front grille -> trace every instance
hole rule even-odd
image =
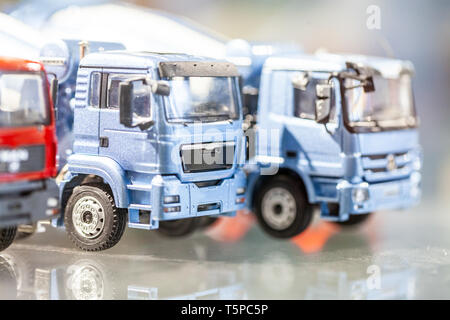
[[[22,146],[14,149],[10,148],[0,148],[0,173],[9,173],[11,174],[18,173],[35,172],[43,170],[45,166],[45,145],[34,145],[32,146]]]
[[[194,182],[195,185],[199,188],[201,188],[215,186],[219,185],[219,184],[223,181],[219,179],[219,180],[202,181],[198,182]]]
[[[220,142],[218,143],[206,143],[182,145],[180,150],[182,160],[183,170],[185,173],[189,173],[211,171],[231,169],[234,163],[235,147],[235,142]]]
[[[378,160],[387,158],[390,155],[388,154],[382,154],[378,155],[368,155],[367,157],[372,160]],[[393,153],[392,155],[396,157],[399,157],[407,155],[407,152],[401,152],[399,153]]]
[[[31,217],[29,213],[22,213],[20,214],[16,214],[0,215],[0,223],[3,225],[7,225],[9,224],[14,225],[16,224],[18,220],[23,221],[30,221],[31,219]]]
[[[404,152],[401,152],[385,154],[367,155],[362,155],[362,162],[365,176],[366,180],[371,181],[376,181],[394,178],[399,178],[406,175],[410,174],[411,168],[411,164],[412,160],[410,155],[408,151]]]
[[[214,210],[220,210],[220,203],[208,203],[210,204],[206,204],[198,205],[197,210],[199,212],[209,211]]]
[[[391,171],[386,167],[383,167],[379,168],[375,168],[367,169],[373,173],[387,172]],[[405,165],[400,165],[394,170],[400,170],[406,167]]]

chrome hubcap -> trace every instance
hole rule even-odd
[[[290,227],[294,221],[297,213],[297,208],[295,199],[293,195],[286,189],[279,187],[269,190],[264,196],[262,202],[262,215],[267,224],[272,228],[276,230],[282,230],[286,229]]]
[[[68,280],[68,284],[72,291],[73,295],[76,300],[95,300],[102,299],[104,294],[104,281],[101,273],[98,269],[90,265],[79,267],[78,269],[76,266]]]
[[[105,215],[104,210],[101,204],[93,197],[87,196],[78,200],[75,205],[73,211],[72,221],[76,231],[81,235],[86,238],[92,239],[98,237],[104,229],[105,219]]]

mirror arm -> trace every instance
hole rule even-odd
[[[138,128],[142,131],[144,131],[148,129],[154,125],[154,121],[152,120],[145,123],[142,123],[135,126],[136,127],[140,127]]]
[[[50,83],[50,96],[52,101],[54,114],[56,122],[58,114],[57,111],[58,94],[59,84],[58,79],[56,74],[51,72],[47,72],[47,76],[50,75],[54,77]]]

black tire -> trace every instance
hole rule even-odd
[[[2,251],[9,247],[13,242],[15,238],[17,230],[17,227],[8,227],[6,228],[0,229],[0,251]]]
[[[206,216],[204,217],[200,217],[196,219],[200,220],[198,222],[198,229],[199,229],[203,230],[206,229],[215,223],[218,219],[219,218],[215,217]]]
[[[123,235],[126,225],[127,219],[126,210],[117,208],[111,193],[105,185],[101,184],[90,184],[76,187],[68,200],[65,210],[64,222],[67,234],[76,247],[85,251],[99,251],[111,248],[117,244]],[[95,227],[94,232],[89,234],[81,229],[80,225],[86,226],[86,225]],[[82,209],[83,202],[90,206]],[[74,219],[80,221],[75,227],[74,223]],[[78,215],[73,210],[78,210],[82,213]],[[96,216],[98,224],[90,223],[95,220]],[[95,210],[94,203],[97,207]]]
[[[157,229],[158,233],[164,236],[169,237],[184,237],[189,235],[193,233],[199,227],[199,222],[198,218],[185,218],[187,219],[182,219],[163,221],[159,221],[159,228]]]
[[[0,256],[0,284],[1,282],[0,299],[3,300],[12,300],[17,298],[17,281],[15,273],[13,268],[6,259]]]
[[[344,221],[337,221],[336,224],[346,227],[351,227],[358,226],[366,222],[371,214],[372,213],[366,213],[368,214],[364,214],[350,215],[348,220]]]
[[[302,186],[300,186],[299,182],[287,176],[280,175],[274,177],[262,186],[255,198],[255,213],[260,224],[265,232],[274,237],[279,238],[291,238],[303,232],[311,223],[313,215],[313,209],[307,200],[307,196]],[[286,210],[290,211],[286,204],[281,201],[274,201],[275,204],[272,209],[264,214],[262,206],[270,204],[263,204],[265,197],[277,192],[290,199],[291,205],[295,202],[295,208],[292,206],[291,210],[295,211],[290,221],[284,225],[275,226],[273,222],[270,222],[266,216],[271,215],[274,217],[279,214],[285,214]],[[269,210],[267,207],[265,210]]]

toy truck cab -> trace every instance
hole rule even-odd
[[[0,62],[0,250],[5,249],[13,241],[18,225],[23,224],[31,224],[40,220],[51,219],[58,212],[57,187],[52,179],[56,173],[56,139],[54,129],[54,115],[50,90],[45,71],[40,63],[19,59],[1,57]]]
[[[358,56],[320,55],[312,56],[297,55],[267,58],[262,71],[258,105],[257,138],[257,147],[254,159],[259,169],[249,174],[249,191],[252,197],[253,208],[266,231],[277,237],[291,237],[303,231],[311,222],[312,205],[316,204],[320,206],[322,218],[348,224],[360,223],[371,211],[404,208],[417,203],[420,197],[420,185],[421,151],[418,140],[417,121],[411,84],[412,64],[405,61]],[[262,169],[268,166],[276,169],[272,175],[261,175]]]
[[[100,250],[109,248],[118,242],[123,232],[128,214],[128,227],[151,230],[159,228],[159,222],[203,216],[233,215],[235,211],[244,207],[246,178],[242,168],[245,156],[242,127],[242,113],[238,83],[238,74],[234,64],[179,54],[134,53],[122,51],[91,53],[81,61],[78,73],[75,100],[73,153],[68,159],[68,171],[60,185],[61,196],[65,210],[65,225],[69,235],[77,246],[85,250]]]

